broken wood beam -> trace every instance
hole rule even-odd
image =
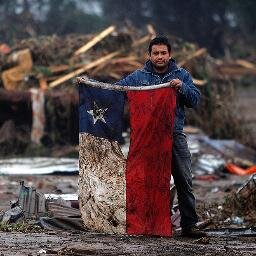
[[[178,66],[183,66],[188,62],[195,58],[199,57],[207,53],[207,49],[205,48],[201,48],[195,52],[187,57],[186,59],[178,63]]]
[[[87,64],[83,67],[65,75],[54,81],[49,84],[49,87],[52,88],[56,87],[57,85],[61,84],[66,81],[69,80],[74,77],[83,73],[88,70],[97,66],[111,59],[121,53],[119,52],[121,51],[115,51],[103,57],[93,61]]]
[[[142,44],[143,44],[148,41],[151,40],[151,35],[147,35],[137,40],[132,43],[132,47],[136,47]]]
[[[201,80],[194,78],[192,78],[194,84],[200,86],[202,86],[206,84],[207,82],[207,80]]]
[[[220,75],[228,76],[232,76],[232,78],[238,77],[246,75],[256,75],[256,68],[248,68],[241,66],[229,64],[220,64],[222,65],[218,65],[215,69],[217,70],[215,72]]]
[[[151,39],[152,39],[156,37],[156,32],[153,26],[154,25],[148,24],[147,23],[147,28],[149,35],[150,33]]]
[[[104,30],[83,46],[77,50],[74,54],[76,56],[82,53],[84,53],[94,46],[96,44],[102,40],[104,38],[110,34],[115,30],[115,26],[112,26],[108,27],[108,28]]]
[[[131,61],[135,61],[139,58],[136,56],[127,56],[129,57],[124,57],[112,59],[110,62],[112,63],[110,64],[116,64],[125,63]]]
[[[240,59],[239,59],[235,61],[238,65],[242,66],[242,67],[250,69],[251,67],[251,69],[255,69],[256,67],[256,65],[248,61]]]
[[[49,68],[50,72],[54,74],[64,72],[68,70],[72,70],[73,69],[82,67],[85,64],[78,63],[80,64],[68,65],[63,64],[61,65],[57,65],[49,66]]]

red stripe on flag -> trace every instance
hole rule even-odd
[[[172,147],[172,135],[176,102],[176,91],[172,88],[165,88],[157,90],[134,92],[128,92],[128,97],[130,112],[131,138],[128,159],[126,169],[126,229],[128,234],[143,234],[165,236],[172,236],[170,200],[170,187],[171,169]]]

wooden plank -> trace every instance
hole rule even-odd
[[[256,68],[247,68],[239,66],[235,66],[226,64],[223,64],[216,67],[216,72],[217,76],[219,74],[221,75],[232,76],[232,78],[246,75],[250,74],[252,75],[256,75]]]
[[[91,40],[83,46],[77,50],[74,54],[75,56],[85,52],[87,51],[96,44],[115,30],[115,26],[112,26],[108,27],[108,28],[104,30]]]
[[[240,59],[239,59],[235,61],[237,64],[245,68],[249,68],[250,70],[250,68],[255,69],[256,67],[254,64],[248,61]]]
[[[133,42],[132,47],[136,47],[150,40],[151,39],[151,35],[147,35]]]
[[[124,66],[131,65],[133,66],[132,72],[135,66],[137,68],[142,66],[140,63],[135,61],[137,58],[134,56],[127,56],[129,57],[125,57],[112,59],[99,65],[94,69],[92,71],[89,75],[93,77],[96,74],[101,70],[107,66],[108,70],[111,72],[116,73],[113,71],[117,68],[116,67],[112,65],[118,65],[119,69],[121,68],[121,71],[124,70]],[[119,75],[115,77],[117,77],[120,79],[120,77]],[[114,77],[115,76],[109,75],[112,77]]]
[[[207,82],[207,80],[201,80],[193,78],[191,79],[193,79],[193,83],[199,86],[202,86],[206,84]]]
[[[150,33],[151,39],[152,39],[156,37],[156,32],[153,26],[154,25],[148,24],[147,23],[147,28],[149,35]]]
[[[52,74],[53,73],[57,73],[65,71],[69,69],[71,67],[68,65],[62,64],[64,65],[55,65],[48,67]]]
[[[204,55],[207,51],[207,49],[205,48],[201,48],[189,56],[184,60],[178,63],[178,66],[183,66],[188,62],[192,60],[194,58]]]
[[[53,88],[62,83],[68,80],[69,80],[74,77],[81,74],[82,73],[107,61],[111,59],[121,53],[119,52],[121,51],[115,51],[103,57],[91,62],[87,64],[83,67],[76,70],[63,76],[56,80],[50,83],[49,86],[51,88]]]
[[[112,59],[110,62],[112,64],[116,64],[125,63],[129,61],[135,61],[139,58],[135,56],[127,56],[129,57],[124,57]]]

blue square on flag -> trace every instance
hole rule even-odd
[[[107,140],[122,142],[122,124],[123,120],[124,98],[124,94],[123,92],[93,88],[80,84],[79,87],[79,129],[80,133],[88,133],[98,137],[109,139]]]

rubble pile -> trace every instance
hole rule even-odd
[[[121,30],[111,26],[98,34],[82,35],[69,35],[64,37],[52,36],[43,36],[19,41],[11,47],[12,53],[0,53],[1,75],[7,72],[13,72],[10,60],[11,54],[16,54],[23,49],[29,49],[33,64],[32,68],[27,67],[26,71],[19,69],[21,79],[17,82],[16,77],[10,73],[6,83],[14,79],[11,90],[7,92],[8,86],[2,78],[0,85],[0,129],[10,119],[20,115],[18,104],[24,105],[26,110],[22,112],[25,122],[15,123],[17,131],[21,127],[30,133],[33,121],[31,116],[33,111],[31,104],[30,89],[34,88],[45,91],[45,114],[46,118],[44,131],[45,145],[65,143],[59,139],[65,134],[72,134],[78,139],[78,126],[68,125],[68,130],[64,123],[57,117],[61,113],[63,120],[73,120],[78,116],[76,111],[78,103],[77,88],[75,84],[77,76],[87,75],[94,79],[107,82],[115,82],[136,69],[141,68],[147,58],[147,48],[149,41],[157,34],[152,26],[148,24],[146,32],[138,31],[133,28],[125,28]],[[199,127],[212,137],[219,138],[236,138],[245,143],[250,142],[249,133],[241,127],[241,116],[237,115],[234,96],[233,70],[239,70],[238,75],[254,74],[256,69],[253,63],[240,60],[229,63],[211,57],[205,48],[200,48],[195,44],[184,42],[181,38],[169,36],[172,46],[173,56],[176,60],[178,65],[187,69],[191,72],[194,82],[202,92],[202,100],[197,110],[190,110],[188,123]],[[77,140],[72,138],[66,143],[77,144]],[[62,97],[73,94],[70,105],[70,96]],[[22,63],[16,63],[17,67]],[[16,94],[12,98],[10,94]]]
[[[232,192],[227,196],[223,205],[223,210],[222,212],[223,216],[230,216],[234,218],[234,216],[239,216],[243,218],[243,221],[247,222],[249,221],[251,225],[256,225],[256,174],[252,175],[250,179],[237,190]]]
[[[17,200],[11,203],[11,208],[5,211],[0,211],[0,229],[3,231],[15,231],[13,230],[22,231],[40,231],[41,228],[52,230],[85,230],[85,228],[82,221],[78,203],[78,198],[77,194],[64,194],[60,195],[54,194],[44,194],[37,191],[35,187],[24,186],[24,181],[21,181],[19,194]]]
[[[32,53],[33,57],[34,67],[39,66],[43,66],[46,68],[51,65],[66,64],[69,58],[77,48],[79,48],[84,42],[88,41],[91,37],[90,35],[70,35],[66,37],[60,37],[56,35],[51,36],[43,36],[32,38],[25,39],[18,42],[13,45],[13,49],[21,49],[28,48]]]

